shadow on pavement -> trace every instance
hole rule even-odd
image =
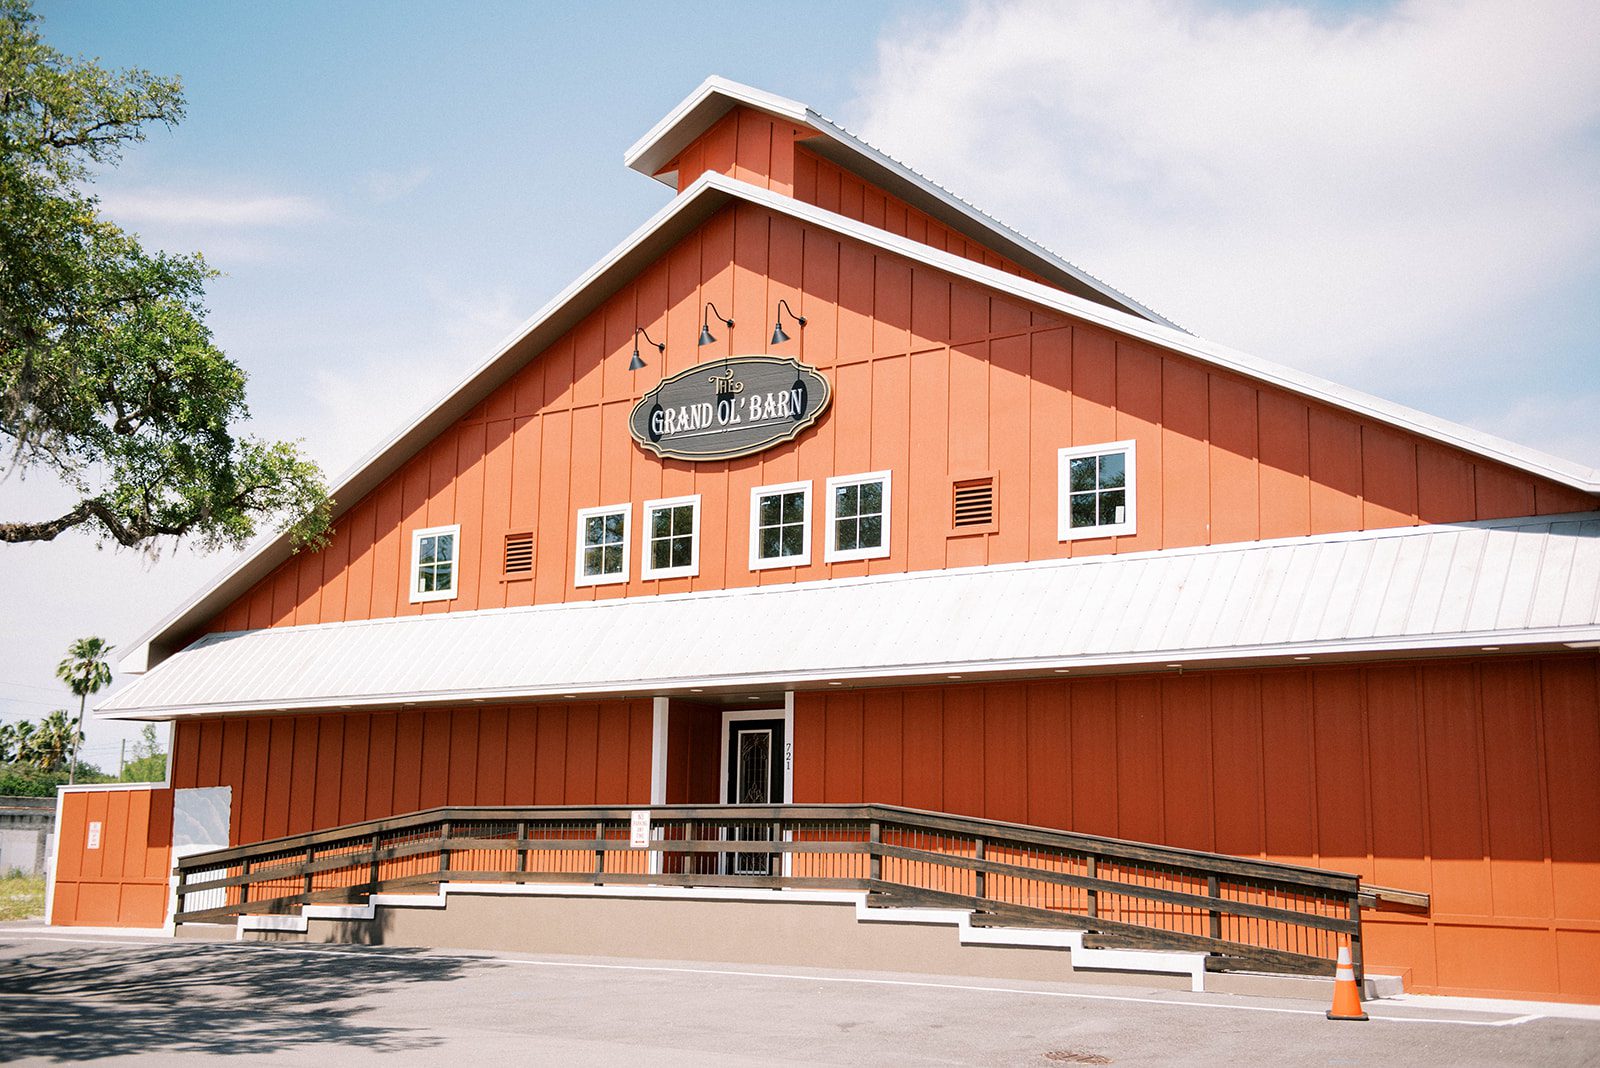
[[[405,984],[449,982],[492,964],[428,957],[420,951],[388,950],[381,958],[359,952],[305,953],[290,948],[233,946],[151,947],[104,949],[69,947],[10,955],[0,962],[0,1061],[37,1057],[71,1062],[141,1054],[258,1055],[322,1045],[358,1045],[365,1053],[428,1049],[437,1040],[421,1031],[360,1023],[366,999]]]

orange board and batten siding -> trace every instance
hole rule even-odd
[[[165,921],[169,890],[173,803],[171,789],[143,787],[67,791],[62,795],[50,923],[63,926],[160,927]],[[90,826],[100,824],[99,847],[89,848]]]
[[[1040,277],[908,204],[806,148],[804,141],[818,135],[807,127],[745,107],[736,107],[682,150],[661,172],[675,174],[680,193],[706,172],[720,173],[777,192],[903,237],[1038,282]]]
[[[1428,914],[1366,913],[1366,962],[1374,971],[1404,974],[1411,991],[1600,1001],[1600,664],[1600,656],[1576,655],[1318,669],[1304,668],[795,695],[795,801],[889,803],[1359,873],[1365,882],[1431,893]]]
[[[649,699],[539,705],[213,719],[179,722],[174,748],[173,788],[231,786],[230,844],[245,844],[446,805],[542,805],[647,804],[650,798],[652,703]]]
[[[939,272],[751,205],[737,204],[719,212],[545,352],[529,353],[526,367],[339,518],[329,547],[291,558],[211,621],[210,630],[233,630],[698,590],[1209,544],[1401,525],[1588,510],[1596,502],[1584,494],[1086,324],[1043,312]],[[780,351],[820,367],[833,383],[833,408],[796,441],[739,460],[702,463],[658,459],[635,445],[626,430],[630,407],[657,380],[717,354],[768,351],[773,306],[784,296],[809,320]],[[752,571],[748,565],[750,490],[760,485],[812,480],[818,507],[828,475],[892,471],[891,553],[876,561],[824,563],[821,516],[813,516],[813,561],[805,567]],[[1057,452],[1062,446],[1136,440],[1138,532],[1133,536],[1061,542],[1057,539]],[[642,580],[639,541],[643,501],[689,494],[703,497],[698,577]],[[633,574],[625,585],[574,586],[575,513],[582,507],[633,502]],[[459,597],[411,605],[408,593],[412,529],[461,523]],[[996,475],[996,521],[992,533],[951,537],[951,479],[982,472]],[[502,562],[506,534],[534,531],[533,571],[507,578]],[[626,371],[636,322],[669,346],[642,372]],[[697,347],[703,302],[710,299],[737,322],[712,347]]]

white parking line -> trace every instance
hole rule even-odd
[[[217,942],[149,942],[126,939],[85,939],[47,934],[14,934],[0,931],[0,940],[55,942],[108,946],[155,946],[182,951],[191,950],[244,953],[267,951],[356,958],[373,957],[420,963],[437,960],[486,961],[518,966],[722,976],[805,982],[817,982],[947,990],[963,992],[1008,995],[1318,1017],[1325,1015],[1320,1009],[1050,990],[913,980],[807,974],[680,966],[541,960],[502,956],[494,954],[396,953],[370,948],[318,949],[293,944]],[[1495,1020],[1471,1020],[1431,1016],[1396,1016],[1373,1012],[1370,1003],[1367,1007],[1371,1020],[1391,1023],[1448,1025],[1474,1027],[1513,1027],[1546,1018],[1543,1014],[1531,1013]],[[1481,1012],[1485,1010],[1462,1006],[1454,1011]]]
[[[954,991],[1067,999],[1322,1017],[1324,1010],[1190,1000],[1030,989],[998,986],[844,976],[814,975],[680,966],[536,960],[484,954],[468,956],[433,954],[423,957],[390,953],[369,949],[336,950],[279,946],[280,951],[335,956],[374,956],[422,962],[429,959],[490,960],[498,963],[533,967],[566,968],[722,976],[808,982],[820,982],[949,990]],[[1543,1018],[1533,1014],[1500,1020],[1467,1020],[1448,1018],[1373,1014],[1368,1006],[1371,1020],[1396,1023],[1431,1024],[1477,1027],[1515,1026]]]

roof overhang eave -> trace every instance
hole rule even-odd
[[[1203,670],[1329,666],[1358,662],[1596,652],[1600,647],[1600,626],[1578,626],[1478,632],[1420,637],[1394,636],[1211,649],[1183,649],[1004,660],[945,660],[861,668],[817,669],[592,681],[573,684],[322,696],[294,699],[92,710],[97,719],[124,721],[160,721],[201,716],[227,716],[430,707],[534,701],[703,695],[754,691],[897,687],[1148,673],[1174,674],[1188,669]]]

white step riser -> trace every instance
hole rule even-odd
[[[722,900],[751,900],[854,904],[857,922],[956,926],[960,944],[1044,948],[1069,950],[1072,970],[1107,970],[1189,975],[1192,991],[1204,991],[1205,954],[1197,953],[1083,947],[1082,931],[971,926],[971,910],[939,908],[868,907],[865,892],[789,891],[748,891],[735,888],[615,887],[523,884],[512,886],[442,883],[437,894],[375,894],[368,905],[304,905],[299,914],[238,917],[236,938],[242,939],[248,931],[307,932],[310,919],[371,921],[379,907],[445,908],[449,894],[561,896],[660,897]]]

